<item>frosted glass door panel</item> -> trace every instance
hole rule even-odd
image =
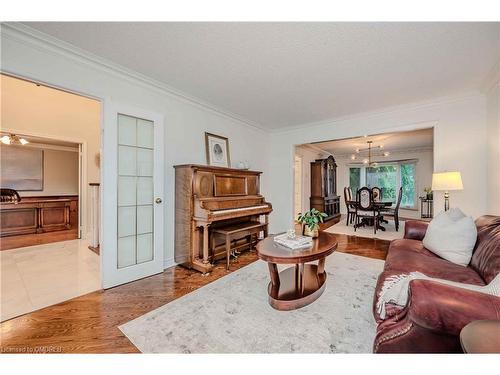
[[[141,263],[149,261],[153,259],[153,233],[147,233],[138,235],[137,240],[137,244],[138,248],[137,253],[137,263]]]
[[[153,204],[154,187],[153,183],[153,177],[137,177],[137,191],[141,191],[141,195],[137,195],[137,205],[148,205]]]
[[[147,149],[143,149],[137,148],[137,176],[153,176],[153,166],[154,168],[153,159],[153,150]]]
[[[153,149],[154,143],[154,127],[153,122],[139,119],[137,121],[137,146],[146,148]]]
[[[154,122],[129,116],[119,115],[118,120],[118,248],[117,264],[119,269],[154,260],[154,247],[154,208],[153,203],[154,181]]]
[[[119,153],[118,157],[119,161],[119,176],[136,176],[137,169],[136,165],[137,165],[137,147],[124,146],[120,145],[119,148]]]
[[[137,199],[136,200],[137,195],[136,190],[137,188],[136,183],[137,177],[132,177],[118,176],[118,206],[127,206],[136,205]]]

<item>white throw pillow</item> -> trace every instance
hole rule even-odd
[[[464,215],[460,209],[455,208],[448,211],[440,213],[430,222],[423,240],[423,245],[429,250],[442,258],[459,265],[466,266],[469,264],[477,237],[477,229],[472,217]]]

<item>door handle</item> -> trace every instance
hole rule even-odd
[[[161,198],[157,198],[156,197],[155,202],[158,204],[162,203],[162,199]]]

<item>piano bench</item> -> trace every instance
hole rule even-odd
[[[268,233],[268,224],[262,223],[255,221],[248,222],[233,224],[223,227],[211,229],[212,239],[212,245],[213,251],[215,246],[215,237],[219,236],[223,237],[225,241],[226,257],[226,270],[229,270],[231,250],[231,241],[241,239],[247,236],[258,235],[262,230],[264,233],[264,237],[267,237]]]

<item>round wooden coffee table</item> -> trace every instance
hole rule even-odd
[[[473,354],[488,353],[500,353],[500,320],[478,320],[471,322],[464,327],[463,328],[460,333],[460,339],[462,348],[465,353]]]
[[[320,232],[319,237],[313,240],[313,245],[309,248],[294,250],[289,249],[274,242],[273,237],[268,237],[256,244],[258,257],[268,263],[271,280],[268,287],[269,302],[272,307],[278,310],[294,310],[305,306],[315,301],[325,291],[327,274],[324,269],[326,257],[334,252],[338,245],[336,238],[333,234]],[[294,264],[294,267],[289,267],[278,273],[277,264]],[[305,263],[318,260],[318,265]]]

